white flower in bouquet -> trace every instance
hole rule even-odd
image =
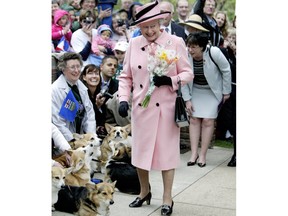
[[[142,102],[142,107],[146,108],[150,102],[151,96],[155,88],[154,81],[153,83],[153,78],[155,75],[162,76],[167,74],[170,67],[172,67],[179,58],[179,57],[174,50],[169,50],[165,49],[159,45],[154,44],[153,42],[148,48],[148,62],[147,69],[149,73],[149,77],[150,85],[146,94]]]

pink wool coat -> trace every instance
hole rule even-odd
[[[182,38],[167,33],[164,30],[155,42],[169,50],[175,50],[180,57],[176,63],[169,71],[167,75],[172,78],[172,87],[167,85],[156,87],[152,94],[150,102],[147,108],[142,108],[141,103],[144,98],[149,86],[149,74],[147,71],[147,46],[149,43],[142,35],[131,39],[127,50],[125,56],[123,67],[123,71],[119,77],[119,101],[129,101],[131,89],[133,86],[131,118],[132,130],[132,164],[137,167],[147,170],[167,170],[176,168],[180,162],[180,130],[176,125],[174,121],[175,104],[177,85],[177,79],[180,78],[183,85],[192,80],[194,76],[192,67],[189,63],[185,44]]]

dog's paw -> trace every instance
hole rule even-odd
[[[52,212],[56,211],[55,210],[54,206],[52,206]]]

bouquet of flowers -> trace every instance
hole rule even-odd
[[[150,85],[146,94],[142,102],[142,107],[146,108],[148,105],[150,101],[151,96],[155,88],[154,82],[153,81],[153,77],[156,75],[161,76],[166,75],[170,67],[172,67],[179,58],[174,50],[169,50],[165,49],[159,45],[154,44],[153,42],[148,48],[148,62],[147,69],[149,73],[149,77]]]

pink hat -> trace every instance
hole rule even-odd
[[[153,1],[155,2],[148,3],[142,6],[136,8],[136,21],[131,24],[131,25],[135,25],[141,23],[143,23],[158,19],[166,18],[170,12],[167,11],[161,12],[160,7],[157,0]]]

